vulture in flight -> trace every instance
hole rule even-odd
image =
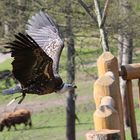
[[[27,93],[40,95],[49,94],[53,92],[62,93],[77,87],[72,84],[64,83],[59,75],[58,70],[60,56],[64,45],[59,33],[59,32],[54,22],[50,16],[46,13],[42,11],[38,12],[40,13],[35,14],[32,18],[28,20],[26,33],[25,34],[19,33],[15,36],[15,40],[9,43],[6,47],[6,48],[10,49],[11,55],[14,59],[12,63],[13,70],[12,70],[14,77],[18,80],[20,84],[13,88],[9,89],[3,91],[4,94],[11,94],[15,93],[20,92],[22,93],[22,97],[19,103],[21,103]]]

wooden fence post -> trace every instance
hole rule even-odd
[[[132,80],[135,79],[139,79],[140,77],[140,63],[136,63],[138,64],[129,64],[121,66],[121,74],[123,75],[121,75],[124,80],[126,80],[127,91],[128,107],[130,114],[130,121],[131,135],[133,140],[137,140],[138,138],[137,128],[136,123],[135,115],[134,104],[133,98],[132,87]],[[140,87],[139,88],[139,97],[140,95]],[[140,86],[140,84],[138,80],[138,86]]]
[[[96,106],[96,108],[98,108],[101,102],[101,99],[105,96],[110,96],[116,101],[114,102],[119,102],[117,101],[121,98],[118,98],[118,95],[116,91],[117,89],[116,90],[117,86],[116,88],[115,78],[112,72],[107,72],[107,73],[101,76],[95,81],[94,85],[94,89],[93,93],[94,99]]]
[[[113,98],[109,96],[106,96],[102,98],[100,106],[98,108],[93,115],[94,122],[95,126],[95,130],[96,130],[109,129],[113,130],[114,129],[119,130],[120,128],[120,123],[118,113],[114,108],[114,102]]]
[[[131,122],[130,126],[131,130],[131,135],[133,139],[134,140],[138,140],[138,136],[136,122],[135,116],[134,105],[133,97],[132,92],[132,81],[131,80],[127,80],[127,84],[126,82],[127,88],[127,94],[128,102],[130,113],[130,124]]]
[[[140,77],[138,80],[138,84],[139,94],[139,109],[140,107]]]
[[[116,94],[116,96],[117,100],[115,102],[116,106],[115,106],[117,111],[118,111],[120,123],[121,140],[125,140],[125,136],[124,125],[123,116],[122,101],[120,92],[119,79],[119,74],[118,63],[117,58],[113,56],[110,52],[104,52],[99,58],[97,62],[98,71],[99,77],[103,76],[106,72],[110,71],[113,72],[115,80],[115,85],[116,87],[114,91]]]

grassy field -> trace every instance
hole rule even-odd
[[[15,96],[18,96],[18,94],[14,95],[8,95],[6,96],[0,95],[0,111],[1,115],[5,112],[9,111],[10,110],[12,111],[16,106],[19,108],[24,108],[22,107],[29,109],[32,113],[32,118],[33,126],[30,130],[28,127],[26,128],[22,125],[17,126],[18,130],[16,132],[13,127],[10,132],[6,130],[8,129],[6,129],[2,132],[0,132],[0,140],[16,140],[14,139],[21,140],[49,140],[47,139],[56,140],[65,140],[66,138],[65,134],[66,132],[66,102],[67,94],[62,95],[58,95],[54,93],[50,95],[41,96],[31,95],[27,95],[25,99],[21,105],[17,106],[16,102],[12,104],[12,105],[8,107],[6,106],[8,102],[12,100]],[[92,118],[93,113],[95,109],[92,92],[93,92],[93,87],[94,79],[93,79],[88,75],[79,71],[79,74],[77,71],[76,80],[77,89],[76,92],[77,96],[76,105],[76,113],[80,120],[80,122],[76,122],[76,139],[79,140],[85,140],[85,135],[89,130],[94,129]],[[7,61],[0,65],[0,70],[8,69],[12,69],[10,64],[11,60],[7,60]],[[138,130],[140,129],[140,112],[138,108],[136,108],[136,116],[137,120]],[[126,129],[126,140],[131,140],[130,136],[130,132],[129,129]],[[135,106],[137,106],[138,102],[139,101],[135,100]],[[137,89],[135,88],[135,96],[137,93]],[[5,88],[4,87],[1,83],[1,89]],[[134,84],[134,88],[136,85],[137,84]],[[139,131],[139,135],[140,137],[140,133]],[[64,75],[64,73],[61,74]],[[85,51],[84,54],[86,53]]]

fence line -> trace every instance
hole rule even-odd
[[[138,79],[139,93],[139,105],[140,103],[140,64],[133,64],[125,65],[121,67],[121,71],[119,71],[117,58],[113,56],[110,52],[104,52],[98,59],[97,63],[98,73],[99,78],[95,81],[93,95],[96,106],[96,109],[93,115],[93,122],[95,126],[95,130],[89,131],[86,135],[86,139],[89,140],[119,140],[125,140],[124,120],[123,113],[122,101],[120,92],[119,77],[120,75],[125,81],[126,79],[127,87],[127,96],[128,104],[127,109],[131,110],[130,111],[130,116],[129,116],[131,127],[130,125],[131,131],[131,135],[133,140],[138,140],[138,137],[136,123],[134,108],[133,94],[132,91],[132,80],[134,79]]]

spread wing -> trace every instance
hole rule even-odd
[[[44,78],[47,80],[54,78],[52,66],[53,61],[52,60],[39,46],[29,35],[25,35],[20,33],[14,37],[16,37],[16,38],[13,42],[9,43],[9,45],[5,48],[10,48],[11,50],[11,56],[15,58],[14,59],[12,63],[13,67],[13,73],[16,79],[25,87],[33,83],[39,79]]]
[[[63,43],[62,39],[61,39],[57,28],[55,24],[51,18],[48,14],[41,11],[38,13],[29,20],[27,25],[27,29],[26,31],[37,43],[44,51],[51,59],[52,57],[53,63],[53,71],[56,76],[58,73],[59,60],[60,58],[61,52],[63,48]]]

